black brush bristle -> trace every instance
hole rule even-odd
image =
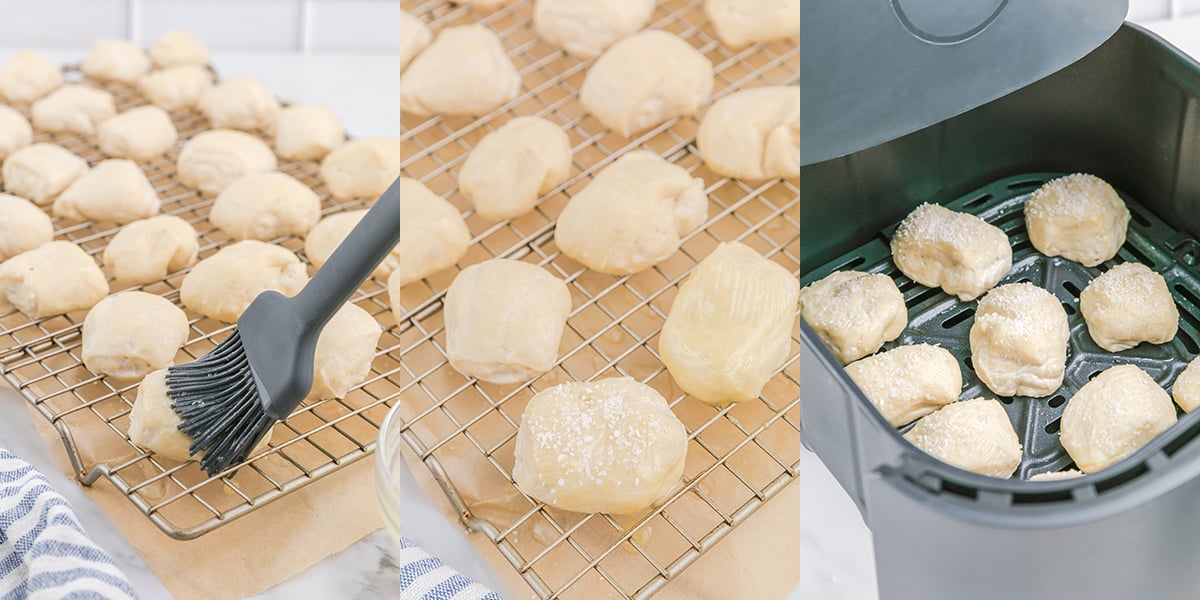
[[[243,461],[277,421],[265,413],[239,334],[235,328],[232,335],[207,354],[193,362],[169,367],[166,377],[167,390],[172,400],[172,406],[182,420],[178,429],[194,439],[188,451],[193,455],[205,451],[199,465],[212,477]]]

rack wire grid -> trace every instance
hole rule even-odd
[[[176,539],[193,539],[373,453],[380,424],[399,392],[389,379],[398,369],[400,339],[392,324],[385,285],[369,279],[350,300],[373,315],[385,328],[368,379],[345,398],[306,402],[287,421],[274,426],[272,442],[245,463],[213,478],[205,475],[194,461],[180,463],[146,452],[131,443],[127,431],[138,382],[115,381],[89,372],[82,364],[81,327],[87,310],[33,321],[16,311],[0,315],[0,363],[5,379],[58,430],[76,478],[86,486],[105,479],[123,494],[162,531]],[[141,166],[162,200],[162,212],[186,219],[199,234],[199,256],[202,260],[233,240],[210,224],[206,216],[213,201],[178,182],[174,168],[181,144],[210,126],[204,114],[188,108],[170,114],[180,136],[177,144],[162,158]],[[98,259],[119,226],[91,221],[74,222],[53,218],[56,239],[70,240]],[[190,339],[175,358],[177,364],[203,356],[232,331],[233,325],[189,314]],[[281,162],[278,169],[309,185],[321,198],[323,215],[366,207],[371,200],[332,201],[319,175],[319,161]],[[38,132],[33,141],[59,144],[93,165],[107,158],[98,149],[96,136]],[[112,93],[118,111],[149,103],[132,85],[86,80],[74,65],[63,69],[67,82],[81,82]],[[188,268],[152,284],[128,287],[157,294],[179,305],[179,288]],[[303,256],[301,240],[293,237],[271,240]],[[106,266],[111,292],[120,290]],[[30,106],[15,103],[14,107],[29,117]],[[272,147],[270,136],[261,136]]]
[[[715,408],[684,395],[658,358],[657,337],[680,282],[721,241],[741,240],[799,276],[799,189],[793,181],[775,180],[754,184],[722,177],[705,168],[695,145],[698,118],[674,119],[630,140],[606,129],[579,105],[578,92],[591,60],[578,60],[539,40],[532,26],[533,1],[518,0],[485,15],[447,2],[403,2],[401,6],[436,30],[477,21],[495,31],[524,83],[519,97],[482,118],[401,116],[402,174],[419,180],[463,211],[474,240],[459,265],[401,289],[397,303],[400,342],[397,404],[401,437],[431,472],[468,528],[484,533],[541,598],[647,597],[655,593],[799,475],[799,329],[795,329],[787,362],[756,401]],[[511,471],[516,432],[524,407],[535,393],[561,382],[627,375],[652,386],[665,396],[688,430],[689,450],[683,483],[656,508],[633,518],[563,512],[526,497],[514,485]],[[554,221],[570,197],[588,184],[593,174],[626,152],[641,148],[652,150],[704,180],[711,204],[708,222],[684,238],[680,252],[651,269],[624,278],[597,273],[560,254],[553,240]],[[495,257],[515,258],[545,267],[568,283],[573,303],[556,368],[533,381],[520,386],[497,386],[459,376],[445,361],[441,299],[460,268]],[[570,179],[540,198],[534,212],[498,223],[479,218],[456,190],[456,170],[478,141],[513,117],[537,115],[560,125],[569,135],[575,155]],[[669,31],[688,41],[713,61],[716,86],[709,104],[738,89],[761,85],[799,84],[799,51],[795,41],[756,45],[733,52],[720,44],[698,1],[660,1],[648,27]]]

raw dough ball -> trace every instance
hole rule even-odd
[[[100,124],[98,141],[101,151],[110,156],[141,161],[147,161],[161,156],[173,147],[178,139],[178,133],[170,117],[165,110],[156,106],[140,106],[124,112]]]
[[[164,279],[168,273],[180,270],[194,264],[197,258],[198,242],[197,231],[186,221],[173,215],[161,215],[131,223],[118,231],[105,249],[103,257],[104,264],[109,267],[119,285],[132,285],[148,283]]]
[[[803,318],[842,363],[847,364],[877,351],[883,343],[897,338],[907,325],[907,311],[903,295],[889,276],[878,274],[871,274],[854,271],[837,271],[799,291],[800,312]]]
[[[321,220],[308,233],[305,240],[305,253],[314,266],[319,269],[345,239],[366,213],[366,209],[333,214]],[[373,276],[386,279],[400,263],[400,244],[397,244],[390,253],[373,272]]]
[[[539,36],[549,44],[560,47],[570,54],[583,59],[596,57],[616,41],[634,33],[644,27],[654,10],[655,0],[537,0],[534,16],[535,29]]]
[[[6,105],[0,105],[0,163],[14,152],[31,144],[33,133],[29,123],[21,113]]]
[[[748,401],[757,398],[772,375],[784,365],[789,351],[799,292],[798,279],[783,267],[740,242],[721,244],[693,270],[678,291],[662,330],[658,346],[662,361],[681,388],[691,396],[711,404]]]
[[[208,49],[195,37],[187,31],[172,29],[164,33],[150,46],[148,54],[153,63],[159,67],[173,67],[179,65],[207,65],[209,61]]]
[[[665,31],[646,30],[616,42],[598,58],[589,70],[580,90],[580,100],[586,110],[607,127],[627,137],[677,117],[694,114],[711,92],[713,85],[712,64],[706,57],[685,41]]]
[[[213,85],[213,74],[204,67],[193,65],[182,65],[152,72],[139,79],[138,87],[142,94],[154,104],[168,111],[174,111],[194,107]]]
[[[639,150],[627,153],[595,175],[592,181],[570,200],[560,215],[556,226],[555,239],[560,250],[566,255],[599,272],[617,275],[632,274],[649,268],[673,255],[681,245],[681,238],[701,225],[707,217],[708,201],[702,180],[691,176],[686,169],[670,163],[653,152]]]
[[[24,49],[18,52],[0,72],[0,96],[10,102],[32,102],[59,87],[63,84],[62,70],[58,65],[32,50]]]
[[[82,328],[82,355],[85,366],[94,373],[122,379],[141,379],[150,372],[171,365],[178,351],[187,341],[189,334],[188,320],[183,310],[164,298],[140,291],[126,291],[109,296],[95,305],[87,315]]]
[[[845,370],[872,403],[893,427],[900,427],[956,401],[962,389],[962,376],[957,360],[943,347],[927,344],[898,347],[846,365]]]
[[[36,143],[15,152],[4,161],[2,169],[3,180],[7,191],[12,194],[27,198],[39,205],[49,204],[65,189],[88,170],[87,162],[72,153],[54,144],[44,143]]]
[[[920,419],[904,438],[932,456],[948,464],[970,471],[997,478],[1009,478],[1015,471],[1022,460],[1022,449],[1014,428],[1000,403],[993,399],[975,398],[970,400],[951,403]]]
[[[308,397],[315,399],[344,398],[351,388],[362,383],[370,372],[379,339],[383,330],[370,313],[351,303],[346,303],[334,314],[321,332],[316,347],[314,363],[314,382]]]
[[[1024,207],[1025,220],[1031,243],[1040,252],[1048,256],[1060,256],[1087,266],[1095,266],[1114,257],[1124,242],[1130,214],[1124,203],[1114,189],[1100,178],[1086,174],[1074,174],[1047,182],[1030,195]]]
[[[573,154],[567,134],[559,127],[544,119],[536,117],[517,117],[483,138],[468,155],[459,174],[458,185],[464,196],[471,201],[477,213],[487,220],[501,220],[524,214],[533,208],[539,196],[548,192],[566,180],[570,172]]]
[[[51,241],[54,236],[54,227],[46,213],[25,199],[7,194],[0,194],[0,262]]]
[[[387,287],[389,303],[395,320],[398,324],[402,313],[401,309],[400,296],[401,280],[399,271],[393,271],[387,280]]]
[[[564,510],[587,513],[632,514],[650,507],[674,488],[682,478],[687,447],[687,432],[661,395],[651,387],[627,377],[561,384],[537,393],[527,404],[516,438],[514,480],[521,491],[537,500]]]
[[[891,249],[894,262],[905,275],[923,285],[930,287],[940,287],[948,294],[956,295],[962,300],[973,300],[997,284],[1012,268],[1012,252],[1007,235],[1000,229],[973,215],[956,212],[939,205],[925,203],[919,206],[907,215],[897,229],[891,241]]]
[[[136,399],[130,414],[129,435],[130,441],[139,447],[152,451],[165,458],[181,461],[192,460],[187,451],[192,442],[192,438],[178,429],[181,419],[172,407],[172,400],[168,393],[165,379],[166,369],[161,369],[148,374],[139,385]],[[269,431],[251,453],[252,456],[267,449],[273,432]],[[203,456],[203,452],[197,456]]]
[[[1057,298],[1045,290],[1030,283],[1015,283],[996,287],[979,301],[969,335],[973,366],[982,382],[996,394],[1007,397],[1016,395],[1038,397],[1049,396],[1061,386],[1066,362],[1069,328],[1066,312]]]
[[[420,53],[430,42],[432,38],[431,30],[423,21],[402,10],[400,16],[400,69],[402,73],[412,59]]]
[[[332,150],[345,142],[345,135],[339,121],[332,111],[323,106],[308,105],[304,106],[292,106],[282,109],[279,114],[276,127],[275,147],[278,155],[283,158],[296,161],[322,158]]]
[[[444,301],[444,313],[446,337],[446,356],[453,368],[465,376],[497,384],[512,384],[527,380],[551,369],[557,360],[560,341],[572,304],[567,284],[538,265],[510,259],[492,259],[468,267],[458,274],[448,289]]]
[[[288,296],[296,294],[307,281],[307,269],[292,252],[282,247],[254,240],[246,240],[224,247],[213,255],[197,263],[184,278],[180,290],[180,298],[183,305],[194,312],[220,321],[234,322],[260,292],[274,290]]]
[[[250,76],[242,76],[216,84],[202,96],[198,104],[199,108],[208,118],[212,127],[217,129],[260,130],[269,131],[273,129],[280,110],[280,104],[265,87]]]
[[[1061,419],[1060,442],[1083,473],[1093,473],[1109,466],[1132,454],[1176,422],[1176,412],[1169,395],[1145,372],[1137,366],[1128,364],[1110,367],[1082,386],[1068,402]]]
[[[800,33],[800,0],[706,0],[704,8],[707,16],[722,43],[732,49],[738,49],[752,43],[772,41],[787,38],[797,38]]]
[[[237,240],[252,239],[264,241],[291,235],[303,236],[320,220],[320,200],[314,192],[302,183],[288,175],[278,172],[262,172],[248,174],[233,182],[218,195],[211,209],[209,217],[212,224]]]
[[[1026,480],[1031,481],[1049,481],[1075,478],[1083,475],[1083,473],[1074,469],[1067,469],[1069,470],[1054,472],[1044,472],[1031,476]]]
[[[320,174],[334,199],[343,200],[358,198],[376,199],[387,189],[400,174],[400,144],[397,138],[358,138],[339,146],[326,155],[320,167]]]
[[[216,130],[201,132],[183,144],[177,162],[177,171],[180,181],[210,197],[216,196],[231,183],[249,172],[275,171],[277,164],[276,157],[269,147],[257,137],[242,132],[229,130]]]
[[[460,212],[449,202],[435,194],[418,181],[410,178],[400,178],[401,215],[401,233],[398,251],[393,251],[399,258],[391,278],[398,278],[400,287],[421,279],[436,272],[454,265],[466,252],[471,236]]]
[[[1200,360],[1193,359],[1176,379],[1172,388],[1172,395],[1176,403],[1186,412],[1191,412],[1200,406],[1200,365]]]
[[[444,28],[432,43],[411,62],[401,77],[400,112],[422,117],[437,114],[483,116],[517,97],[521,83],[520,76],[505,52],[499,40],[491,30],[480,24]]]
[[[1178,331],[1179,312],[1163,277],[1140,263],[1124,263],[1114,267],[1091,281],[1080,294],[1080,309],[1092,338],[1100,347],[1111,352],[1117,352],[1131,348],[1143,342],[1158,344],[1170,342]]]
[[[142,50],[131,41],[114,39],[101,39],[94,42],[89,53],[79,68],[86,76],[103,81],[116,81],[126,83],[134,83],[150,69],[150,60]]]
[[[162,202],[144,174],[135,162],[122,159],[111,159],[102,161],[71,184],[54,202],[53,209],[55,216],[72,220],[94,220],[123,224],[152,216],[160,212]]]
[[[779,177],[788,178],[799,177],[800,168],[799,147],[799,85],[768,86],[739,91],[717,101],[704,116],[697,133],[697,144],[707,166],[720,175],[747,180],[761,180]]]
[[[93,258],[73,243],[65,241],[51,241],[0,263],[0,296],[4,301],[0,303],[4,311],[13,306],[30,319],[38,319],[90,308],[106,296],[109,290],[104,274]]]
[[[106,91],[76,84],[68,84],[33,103],[31,110],[33,126],[41,131],[91,134],[95,132],[97,125],[116,114],[115,104],[112,95]]]

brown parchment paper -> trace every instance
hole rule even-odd
[[[374,459],[368,457],[196,539],[188,541],[174,540],[163,533],[122,494],[103,478],[83,491],[102,507],[116,527],[135,547],[147,565],[175,598],[214,600],[242,598],[260,593],[302,572],[326,557],[346,548],[382,526],[375,498]],[[50,423],[30,407],[30,416],[62,472],[70,478],[74,477],[59,435]]]

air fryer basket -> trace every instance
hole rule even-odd
[[[1099,175],[1121,190],[1134,216],[1127,243],[1113,264],[1134,259],[1164,274],[1183,314],[1180,334],[1173,343],[1110,355],[1094,347],[1078,314],[1071,314],[1072,334],[1067,380],[1059,394],[1043,399],[1015,398],[1005,404],[1026,450],[1016,479],[991,479],[939,463],[904,441],[847,379],[843,370],[806,325],[802,326],[802,440],[818,454],[855,501],[873,532],[880,593],[885,598],[1200,598],[1200,572],[1192,564],[1200,548],[1200,454],[1200,414],[1191,414],[1130,458],[1099,473],[1062,481],[1029,483],[1019,478],[1070,465],[1058,442],[1056,424],[1067,398],[1095,372],[1115,363],[1137,363],[1168,388],[1186,361],[1200,353],[1200,243],[1200,142],[1200,65],[1145,31],[1127,24],[1102,46],[1072,66],[1001,99],[886,144],[802,169],[801,249],[804,283],[842,267],[895,273],[885,243],[895,223],[923,200],[977,213],[1007,230],[1014,245],[1014,269],[1006,281],[1029,279],[1055,293],[1071,311],[1077,309],[1077,291],[1101,271],[1038,255],[1029,245],[1019,211],[1027,194],[1054,174],[1082,171]],[[897,277],[910,307],[910,326],[898,342],[937,341],[964,360],[972,305]],[[967,366],[964,397],[990,396]]]

